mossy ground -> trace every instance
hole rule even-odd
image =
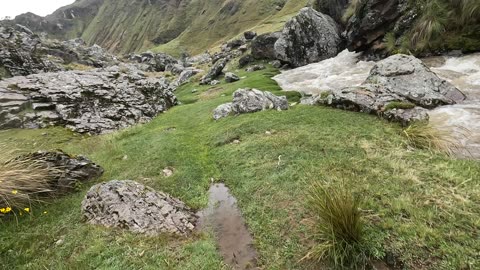
[[[84,154],[105,168],[105,174],[99,181],[118,179],[136,180],[180,198],[193,208],[199,209],[207,205],[207,192],[212,179],[225,182],[236,197],[254,239],[262,269],[316,269],[300,261],[310,247],[312,232],[308,225],[305,207],[305,191],[315,179],[327,182],[340,181],[363,198],[362,212],[366,215],[368,246],[369,253],[380,259],[391,253],[409,269],[476,269],[480,267],[478,234],[480,227],[480,164],[475,161],[457,160],[427,151],[408,149],[399,126],[384,121],[374,116],[329,108],[297,105],[285,112],[268,111],[225,118],[215,122],[210,114],[217,105],[231,100],[231,95],[237,88],[252,87],[280,94],[280,87],[270,78],[279,71],[270,68],[253,73],[238,71],[241,81],[212,87],[189,83],[175,92],[184,105],[173,108],[147,124],[133,127],[108,135],[91,137],[77,135],[60,128],[41,130],[12,130],[0,132],[0,145],[27,150],[60,148],[72,154]],[[166,236],[144,237],[119,230],[107,229],[85,224],[81,219],[80,202],[92,183],[85,183],[76,193],[33,206],[33,214],[0,219],[0,269],[228,269],[217,252],[213,236],[207,233],[196,234],[187,239]],[[162,170],[167,166],[175,168],[175,174],[169,178],[163,177]],[[63,239],[63,244],[55,245],[57,239]],[[241,144],[231,144],[237,138]]]

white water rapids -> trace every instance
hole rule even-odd
[[[422,59],[428,67],[440,77],[448,81],[466,94],[467,99],[460,104],[440,107],[430,111],[430,121],[436,128],[451,131],[453,136],[461,143],[461,151],[458,156],[480,159],[480,53],[457,57],[435,57]],[[274,78],[284,90],[299,91],[308,94],[317,94],[328,90],[360,85],[367,77],[375,62],[358,61],[359,54],[347,51],[343,51],[336,57],[317,63],[284,72]]]

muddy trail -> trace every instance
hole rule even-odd
[[[233,268],[241,270],[246,269],[257,269],[257,254],[254,248],[253,239],[249,232],[241,213],[237,205],[237,200],[230,193],[229,189],[222,183],[211,185],[209,192],[209,203],[207,208],[198,213],[200,219],[197,227],[200,230],[212,230],[216,238],[220,253],[224,259],[224,262]]]

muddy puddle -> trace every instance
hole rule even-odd
[[[222,183],[211,185],[209,192],[209,203],[207,208],[197,213],[200,217],[198,226],[199,230],[211,230],[214,232],[220,252],[224,259],[224,262],[234,269],[256,269],[256,262],[257,254],[253,245],[253,239],[248,230],[240,211],[237,206],[237,201],[230,193],[229,189]]]

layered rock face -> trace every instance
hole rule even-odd
[[[414,10],[410,9],[408,0],[366,0],[359,3],[358,11],[347,22],[345,34],[348,48],[353,51],[375,51],[382,42],[387,32],[392,32],[398,37],[410,28],[417,15]]]
[[[133,181],[122,181],[114,180],[109,182],[96,185],[91,188],[86,195],[82,203],[82,209],[83,215],[88,223],[98,225],[127,229],[133,232],[151,235],[157,235],[161,233],[168,233],[180,235],[185,235],[193,231],[197,217],[190,208],[186,206],[183,202],[166,194],[145,186]]]
[[[97,134],[111,131],[138,123],[145,122],[178,103],[168,81],[164,78],[147,78],[145,74],[133,66],[126,65],[88,71],[73,71],[53,73],[36,74],[25,77],[21,76],[0,81],[0,129],[11,128],[36,128],[54,125],[66,126],[75,132]]]
[[[233,102],[224,104],[219,106],[214,110],[213,114],[213,118],[217,120],[221,118],[226,117],[232,114],[237,114],[252,113],[270,109],[280,110],[288,110],[289,106],[287,98],[284,96],[279,97],[269,92],[266,92],[255,89],[239,89],[233,93]]]
[[[378,114],[390,120],[397,121],[407,124],[413,121],[428,120],[428,110],[439,106],[446,105],[455,104],[464,100],[466,96],[452,85],[444,80],[441,79],[427,67],[418,59],[412,56],[404,55],[395,55],[377,63],[371,71],[369,76],[365,82],[360,86],[333,90],[316,98],[316,102],[318,102],[342,109]]]
[[[119,63],[113,55],[109,54],[99,46],[88,47],[83,40],[79,39],[67,41],[44,40],[24,26],[18,25],[14,27],[4,27],[0,25],[0,78],[16,76],[24,76],[44,72],[55,72],[65,70],[65,66],[73,62],[94,67],[104,67]]]
[[[276,41],[274,46],[276,59],[280,60],[289,64],[293,67],[298,67],[317,62],[336,56],[341,49],[341,40],[339,28],[335,21],[329,16],[316,11],[311,8],[303,8],[298,15],[287,22],[279,39]]]

